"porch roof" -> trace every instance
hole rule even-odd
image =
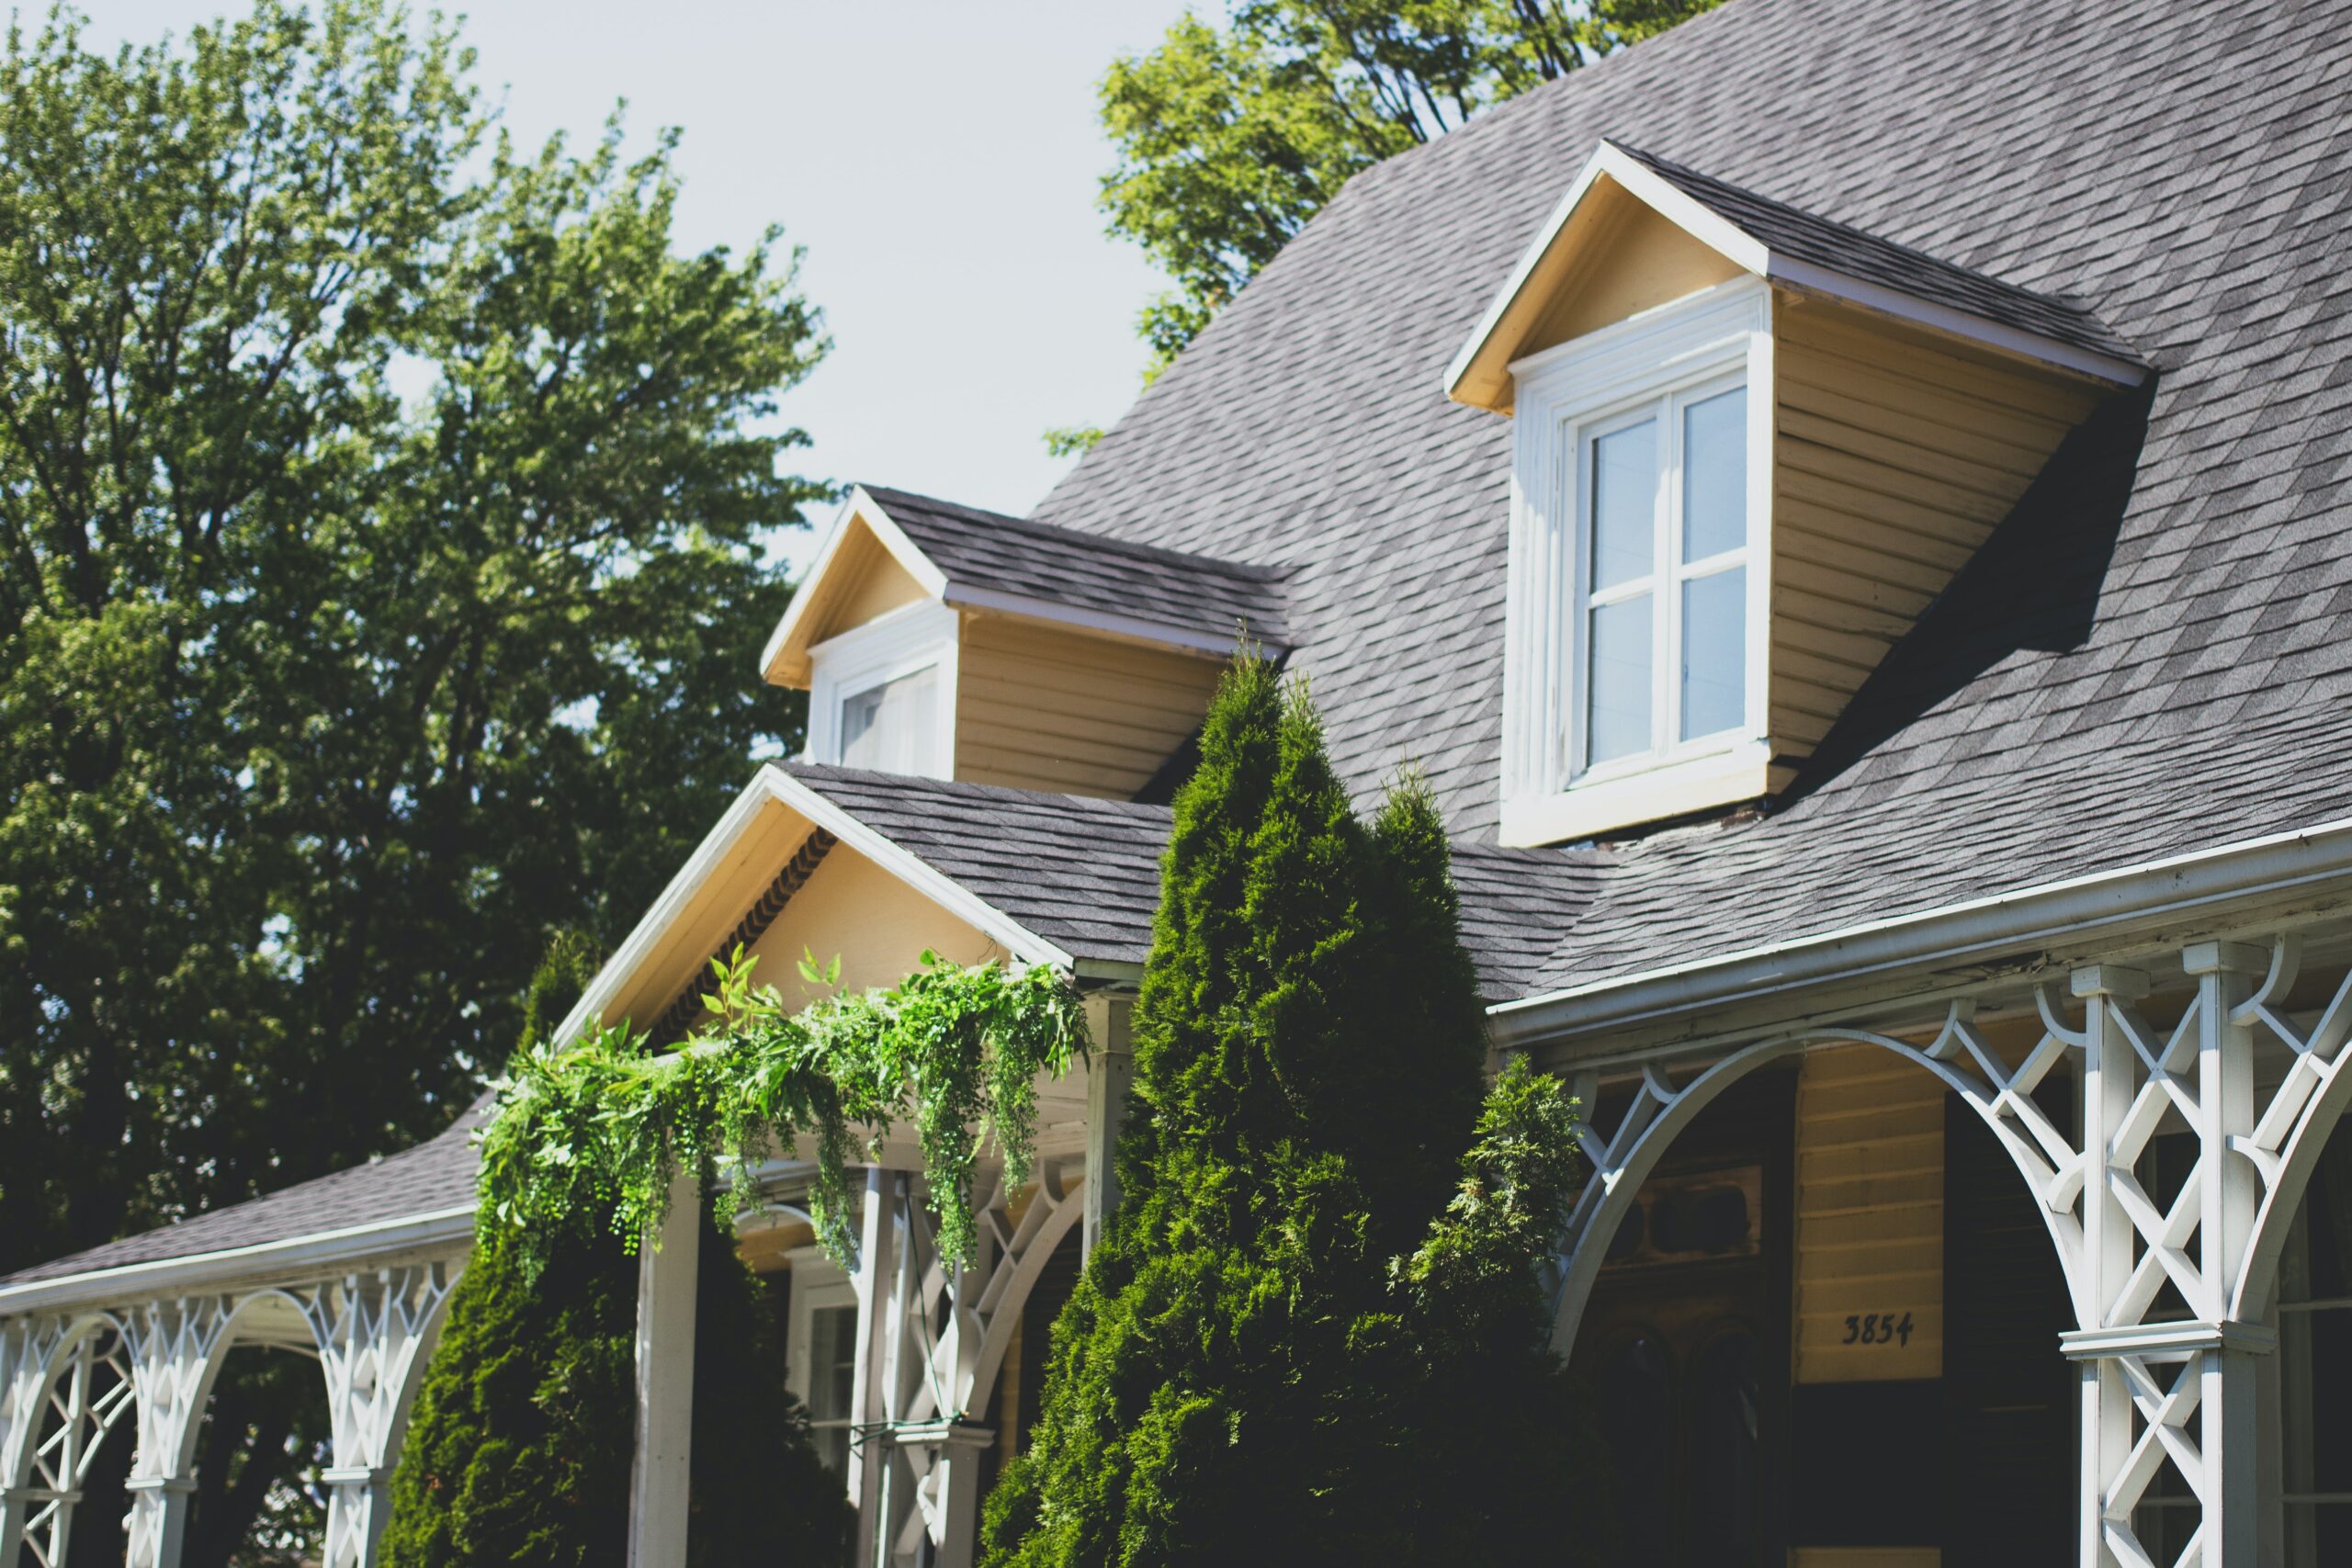
[[[791,763],[780,771],[990,908],[1083,962],[1140,966],[1148,953],[1171,812],[1170,807]],[[473,1208],[478,1159],[470,1139],[486,1109],[486,1096],[441,1134],[404,1152],[0,1277],[0,1314],[12,1288],[284,1244]],[[1591,851],[1512,850],[1462,844],[1453,863],[1463,908],[1463,932],[1489,1002],[1522,995],[1550,948],[1549,936],[1571,920],[1596,887],[1605,856]],[[92,1281],[93,1299],[110,1294],[107,1282]]]

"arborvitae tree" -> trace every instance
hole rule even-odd
[[[1029,1453],[1010,1465],[988,1508],[986,1551],[998,1568],[1268,1562],[1498,1562],[1540,1542],[1544,1561],[1573,1560],[1577,1460],[1535,1274],[1573,1186],[1573,1112],[1557,1081],[1515,1067],[1480,1107],[1485,1042],[1474,972],[1461,943],[1442,825],[1425,788],[1400,784],[1369,825],[1354,817],[1304,692],[1246,656],[1225,681],[1204,726],[1200,769],[1178,798],[1154,942],[1136,1014],[1136,1084],[1119,1152],[1123,1202],[1055,1331],[1044,1406]]]
[[[450,1298],[446,1326],[425,1375],[394,1479],[383,1560],[391,1568],[616,1568],[626,1561],[634,1408],[634,1338],[639,1264],[613,1235],[581,1223],[546,1247],[526,1249],[486,1233]],[[726,1231],[707,1224],[698,1251],[689,1568],[727,1568],[753,1561],[809,1568],[847,1562],[855,1522],[839,1479],[826,1469],[809,1439],[806,1412],[785,1386],[785,1361],[766,1284],[741,1261]],[[551,945],[525,998],[526,1041],[560,1021],[596,967],[594,951],[582,938],[564,932]]]

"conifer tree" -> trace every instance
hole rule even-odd
[[[1369,824],[1354,816],[1304,690],[1246,654],[1223,682],[1204,730],[1201,767],[1178,797],[1152,950],[1135,1016],[1137,1079],[1118,1153],[1123,1201],[1055,1330],[1043,1412],[1029,1452],[1010,1465],[988,1508],[985,1548],[994,1568],[1277,1562],[1293,1564],[1494,1561],[1540,1541],[1546,1561],[1577,1560],[1562,1522],[1583,1490],[1535,1274],[1573,1188],[1573,1111],[1557,1081],[1516,1066],[1481,1103],[1485,1041],[1474,971],[1461,943],[1442,824],[1425,787],[1398,784]]]

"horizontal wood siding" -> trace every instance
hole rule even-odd
[[[1775,423],[1770,728],[1776,754],[1794,759],[1809,755],[1871,671],[2011,510],[2068,431],[2089,412],[2098,395],[2084,382],[1939,341],[1854,310],[1782,293],[1775,299]]]
[[[1877,1046],[1851,1046],[1815,1051],[1805,1056],[1797,1088],[1794,1291],[1795,1382],[1804,1383],[1936,1378],[1941,1371],[1943,1329],[1944,1088],[1932,1075]],[[1894,1332],[1907,1316],[1908,1334]]]
[[[964,618],[959,655],[955,775],[960,781],[1125,799],[1136,794],[1198,728],[1222,661],[994,615],[968,615]]]

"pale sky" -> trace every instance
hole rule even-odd
[[[1094,119],[1094,85],[1115,53],[1148,47],[1185,7],[1181,0],[665,0],[658,5],[606,0],[484,0],[466,12],[481,82],[506,105],[506,122],[526,145],[559,129],[591,142],[616,99],[628,99],[631,148],[644,148],[658,125],[682,126],[680,244],[748,243],[772,220],[806,249],[804,292],[824,311],[836,348],[818,372],[783,400],[783,415],[813,437],[800,469],[824,479],[885,483],[1013,513],[1025,513],[1069,465],[1046,457],[1040,434],[1047,426],[1110,423],[1136,395],[1148,354],[1133,331],[1136,311],[1163,284],[1133,246],[1107,238],[1094,198],[1113,155]],[[84,0],[92,44],[152,39],[241,6],[234,0]]]

